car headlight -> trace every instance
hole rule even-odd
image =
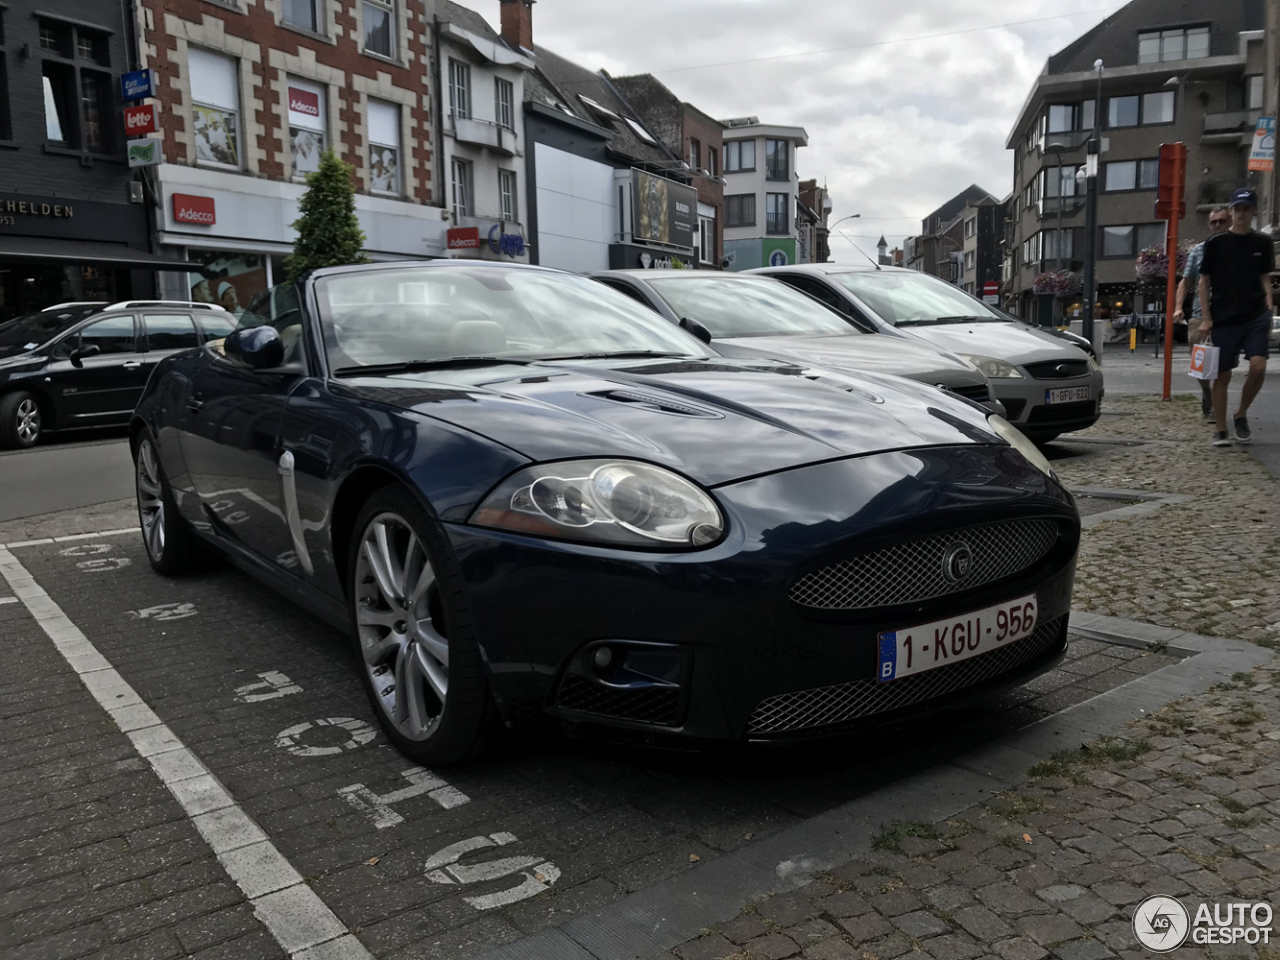
[[[988,419],[988,423],[994,431],[1036,467],[1049,476],[1053,476],[1051,464],[1035,444],[1005,419],[997,415],[990,415]]]
[[[1014,365],[998,358],[976,355],[963,355],[966,359],[977,367],[986,376],[990,379],[1020,379],[1024,377]]]
[[[708,546],[721,538],[725,528],[724,516],[711,496],[692,482],[664,468],[636,461],[606,460],[582,460],[535,465],[521,470],[500,484],[477,508],[470,519],[471,524],[523,533],[605,545],[676,549]]]

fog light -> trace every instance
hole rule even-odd
[[[607,645],[596,648],[592,655],[592,662],[597,669],[602,671],[606,669],[612,664],[614,657],[613,651]]]

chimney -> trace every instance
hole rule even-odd
[[[532,51],[533,47],[532,30],[532,6],[535,0],[500,0],[501,8],[501,35],[510,45]]]

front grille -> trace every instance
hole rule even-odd
[[[994,523],[903,543],[845,560],[802,577],[790,590],[790,599],[803,606],[827,610],[854,610],[922,601],[984,585],[1012,576],[1042,559],[1058,540],[1059,526],[1051,520],[1019,520]],[[950,548],[963,541],[973,553],[969,575],[956,583],[944,574],[944,557]]]
[[[648,687],[632,689],[620,689],[593,682],[577,674],[567,674],[561,684],[556,703],[561,708],[612,718],[665,726],[675,726],[679,724],[680,692],[679,687]]]
[[[1097,412],[1094,400],[1057,404],[1047,404],[1039,406],[1033,408],[1028,418],[1028,424],[1060,423],[1082,420],[1091,417]]]
[[[1063,360],[1025,364],[1024,368],[1033,378],[1046,380],[1071,378],[1085,376],[1089,370],[1087,360]]]
[[[885,683],[867,679],[775,696],[761,701],[753,712],[748,725],[748,734],[785,733],[838,724],[923,702],[994,678],[1034,659],[1050,650],[1059,640],[1063,618],[1058,618],[1038,626],[1032,635],[1011,645],[950,665]]]
[[[948,391],[959,395],[976,402],[983,403],[989,400],[989,388],[984,384],[954,387],[943,387]]]

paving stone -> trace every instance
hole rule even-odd
[[[815,918],[803,922],[787,929],[783,932],[802,947],[830,937],[839,935],[839,930],[826,920]]]
[[[687,942],[675,948],[676,954],[683,960],[720,960],[733,954],[737,951],[737,946],[718,934],[711,935]]]
[[[884,960],[893,960],[913,952],[912,947],[908,940],[900,934],[896,933],[891,935],[871,942],[864,947],[864,952],[880,957]]]
[[[1132,903],[1136,903],[1145,898],[1144,890],[1132,883],[1121,881],[1106,881],[1092,885],[1093,892],[1103,900],[1115,906],[1121,906]]]
[[[1002,916],[1010,917],[1032,912],[1040,912],[1046,909],[1044,904],[1013,884],[1006,882],[989,885],[976,891],[978,898],[991,909]]]
[[[1034,941],[1024,937],[1016,937],[996,942],[992,947],[1003,960],[1041,960],[1048,955],[1048,951]]]
[[[788,937],[780,934],[770,934],[748,942],[745,946],[748,956],[754,960],[781,960],[785,958],[794,956],[800,952],[799,946]]]
[[[718,932],[724,937],[736,944],[741,944],[767,933],[770,929],[757,914],[745,914],[719,926]]]
[[[1055,946],[1052,951],[1054,955],[1064,960],[1100,960],[1114,956],[1106,946],[1096,940],[1082,939]]]
[[[954,884],[943,884],[929,889],[924,892],[924,898],[934,907],[941,910],[950,911],[963,905],[972,903],[974,899],[973,893],[967,888]]]
[[[789,927],[813,916],[817,915],[818,909],[813,902],[803,897],[789,896],[776,896],[759,903],[758,913],[764,918],[782,927]]]
[[[947,932],[950,928],[945,922],[926,910],[920,910],[894,917],[892,921],[901,931],[909,937],[920,939],[936,936]]]
[[[869,901],[874,908],[886,916],[892,917],[905,913],[921,909],[923,905],[919,898],[912,892],[906,889],[899,889],[871,897]]]
[[[880,938],[892,933],[893,928],[888,921],[878,914],[870,913],[861,916],[837,920],[839,926],[845,930],[855,945]]]
[[[995,913],[986,907],[976,904],[954,910],[954,918],[957,924],[978,940],[988,943],[1012,935],[1013,929]]]
[[[972,960],[982,955],[984,951],[980,945],[969,937],[962,934],[950,934],[925,941],[923,945],[926,952],[936,960]]]
[[[1017,921],[1016,925],[1024,934],[1042,945],[1048,945],[1077,938],[1083,934],[1082,927],[1068,917],[1060,914],[1044,914],[1024,917]]]
[[[806,947],[803,952],[804,960],[860,960],[859,951],[842,940],[831,939],[812,946]]]

